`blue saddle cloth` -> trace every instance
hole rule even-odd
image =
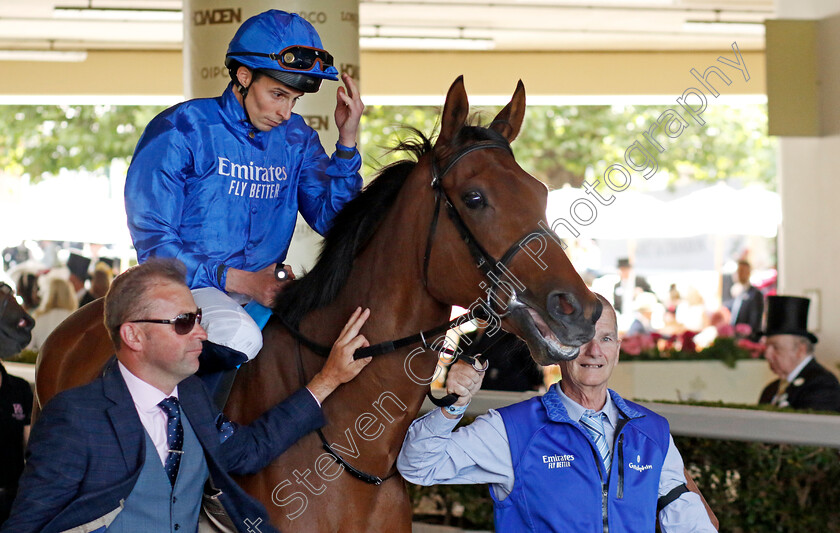
[[[272,311],[271,309],[262,305],[256,301],[254,299],[244,306],[245,311],[253,318],[261,330],[265,327],[271,315]]]

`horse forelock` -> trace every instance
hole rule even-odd
[[[311,270],[299,279],[293,281],[284,291],[274,309],[289,324],[297,326],[306,314],[332,302],[348,280],[354,259],[369,241],[391,208],[409,175],[415,168],[420,158],[434,151],[432,141],[415,128],[405,128],[412,133],[411,137],[402,140],[390,151],[407,153],[411,158],[388,165],[380,170],[376,178],[371,181],[356,198],[346,204],[333,221],[331,228],[325,236],[318,260]],[[464,125],[459,131],[451,146],[446,148],[442,156],[474,142],[490,140],[508,145],[507,139],[495,131],[482,126]]]
[[[460,128],[449,145],[445,146],[436,146],[435,149],[440,160],[437,164],[442,165],[449,157],[457,153],[468,145],[476,142],[487,141],[492,141],[504,146],[510,146],[509,140],[496,131],[490,128],[491,124],[484,126],[480,124],[478,115],[473,115],[468,123]]]

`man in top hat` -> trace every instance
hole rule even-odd
[[[85,283],[89,276],[89,268],[91,259],[73,252],[71,252],[67,260],[67,267],[70,273],[69,280],[76,292],[77,302],[80,301],[85,291]]]
[[[615,310],[627,317],[634,312],[633,302],[637,293],[637,288],[639,293],[644,292],[652,292],[650,285],[644,277],[634,275],[633,268],[628,258],[620,258],[617,262],[620,278],[619,282],[614,286],[613,302]]]
[[[781,378],[769,384],[762,392],[759,403],[802,409],[833,411],[840,411],[840,384],[835,376],[815,360],[813,347],[817,342],[817,337],[807,330],[807,318],[810,299],[790,296],[769,296],[767,300],[767,316],[765,334],[766,351],[765,355],[771,370]]]

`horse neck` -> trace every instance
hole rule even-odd
[[[448,322],[451,307],[434,299],[425,288],[422,278],[422,259],[434,202],[431,193],[422,191],[423,183],[427,187],[428,179],[413,180],[409,177],[396,201],[363,251],[355,258],[349,279],[333,303],[308,315],[301,324],[301,330],[326,346],[332,343],[355,308],[359,306],[370,308],[371,314],[362,332],[371,344],[409,336]],[[378,396],[386,388],[400,397],[408,407],[407,413],[414,417],[421,404],[426,388],[409,379],[404,368],[406,357],[414,346],[377,357],[353,383],[355,387],[367,391],[368,396]],[[416,357],[414,367],[418,375],[431,376],[436,364],[436,354],[428,350],[424,355]],[[422,172],[426,167],[419,164],[416,172]]]

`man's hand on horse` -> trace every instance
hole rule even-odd
[[[362,327],[370,315],[370,310],[358,307],[351,316],[333,345],[329,356],[324,366],[306,387],[321,402],[342,384],[352,380],[368,364],[372,361],[372,357],[358,360],[354,360],[353,356],[356,350],[370,345],[367,339],[359,333]]]
[[[343,74],[342,77],[345,87],[338,87],[336,95],[337,102],[334,116],[339,132],[339,142],[342,146],[351,147],[355,147],[357,140],[357,136],[360,120],[365,107],[362,101],[357,87],[352,77],[347,74]]]
[[[449,367],[446,383],[446,389],[447,393],[453,393],[459,395],[458,399],[453,405],[457,407],[466,405],[470,403],[472,396],[480,390],[484,374],[483,372],[479,372],[471,365],[462,361],[458,361]],[[442,408],[445,415],[449,418],[457,418],[456,416],[450,415]]]
[[[273,307],[277,296],[295,277],[290,266],[285,265],[284,269],[288,275],[284,281],[278,280],[275,274],[276,262],[256,272],[245,271],[233,268],[228,268],[225,290],[249,296],[266,307]]]

